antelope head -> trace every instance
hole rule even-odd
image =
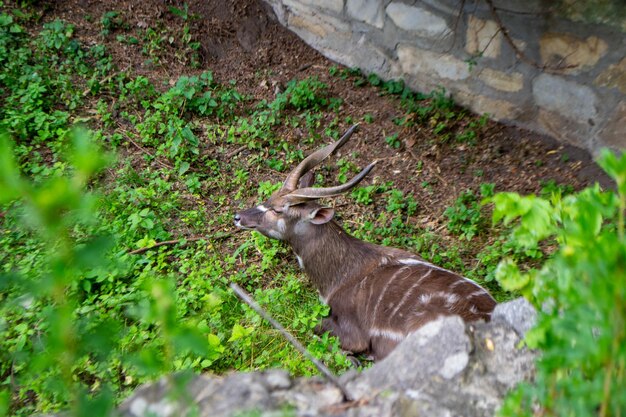
[[[271,195],[267,201],[255,207],[237,213],[234,217],[235,225],[244,229],[255,230],[268,237],[285,241],[292,242],[296,239],[304,239],[312,234],[315,227],[327,223],[332,220],[334,213],[333,208],[322,206],[315,201],[321,198],[337,196],[348,191],[359,183],[373,168],[376,162],[370,164],[352,179],[344,184],[332,187],[320,188],[311,188],[314,178],[311,170],[326,158],[334,153],[347,142],[359,125],[354,125],[337,141],[312,153],[301,162],[286,178],[281,188]]]

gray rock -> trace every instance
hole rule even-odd
[[[446,21],[441,17],[436,15],[425,9],[416,6],[412,6],[399,2],[391,2],[386,9],[386,13],[396,25],[401,29],[412,32],[420,36],[434,38],[446,35],[451,32]]]
[[[361,21],[371,25],[377,28],[383,28],[384,22],[384,11],[382,2],[378,0],[347,0],[346,6],[346,10],[349,16],[358,21]]]
[[[360,386],[364,384],[371,388],[380,389],[399,388],[414,389],[423,385],[434,379],[450,379],[462,372],[467,364],[471,347],[469,338],[465,332],[465,325],[460,317],[455,316],[441,318],[427,324],[409,336],[385,359],[363,373],[359,380]]]
[[[533,82],[533,95],[537,104],[542,107],[548,110],[554,111],[571,120],[594,120],[597,115],[597,96],[591,88],[556,76],[544,73],[537,76]]]
[[[123,416],[134,417],[151,415],[166,417],[183,415],[195,409],[199,416],[224,417],[249,413],[266,417],[277,417],[285,414],[299,416],[390,417],[421,415],[439,417],[465,416],[470,417],[492,417],[508,391],[521,381],[531,379],[534,374],[535,353],[525,348],[519,348],[521,337],[535,319],[536,311],[522,299],[498,305],[491,322],[464,323],[459,317],[443,317],[424,326],[412,334],[385,359],[361,373],[352,370],[340,378],[356,401],[349,404],[343,404],[341,390],[322,378],[291,378],[286,371],[277,370],[249,373],[235,373],[222,377],[196,376],[185,381],[182,376],[173,376],[139,388],[134,395],[118,408]]]
[[[503,321],[513,327],[520,336],[523,337],[529,329],[533,327],[536,321],[537,313],[534,307],[524,298],[521,297],[511,301],[497,305],[492,315],[492,322],[499,322]]]

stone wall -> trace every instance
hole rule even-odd
[[[286,371],[276,370],[248,373],[235,373],[224,376],[197,375],[184,380],[179,376],[171,376],[158,382],[141,387],[119,407],[119,411],[122,417],[176,417],[190,415],[205,417],[257,416],[270,417],[302,416],[369,417],[455,416],[476,417],[493,417],[508,391],[521,381],[533,379],[536,353],[520,346],[521,339],[535,321],[536,311],[523,298],[496,306],[490,323],[465,324],[458,316],[443,317],[424,326],[404,340],[387,358],[362,372],[351,371],[341,376],[341,382],[353,401],[345,402],[340,390],[334,385],[320,378],[293,378]]]
[[[263,0],[272,7],[279,21],[328,58],[347,66],[360,68],[367,73],[375,73],[386,79],[403,79],[414,90],[427,92],[439,86],[444,86],[457,102],[479,113],[489,113],[494,119],[510,123],[553,136],[561,141],[584,148],[595,154],[602,147],[626,150],[626,19],[605,24],[595,24],[569,20],[549,8],[554,2],[546,0],[412,0]]]

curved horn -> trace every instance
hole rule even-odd
[[[341,185],[332,187],[320,188],[307,187],[307,188],[298,189],[287,195],[285,197],[290,204],[296,204],[311,200],[327,197],[333,197],[344,193],[354,187],[364,179],[378,162],[378,160],[376,160],[363,169],[362,171],[349,181]]]
[[[345,132],[343,136],[337,141],[323,148],[316,151],[308,156],[293,170],[290,173],[285,180],[281,190],[292,191],[296,189],[300,178],[311,169],[317,165],[323,160],[335,152],[348,141],[350,137],[357,129],[359,125],[355,124]]]

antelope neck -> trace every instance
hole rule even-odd
[[[375,245],[360,240],[348,234],[334,220],[325,224],[314,227],[314,232],[305,239],[290,239],[289,243],[297,256],[301,259],[303,268],[324,300],[333,289],[344,280],[357,275],[370,268],[373,264],[377,264],[380,257]]]

